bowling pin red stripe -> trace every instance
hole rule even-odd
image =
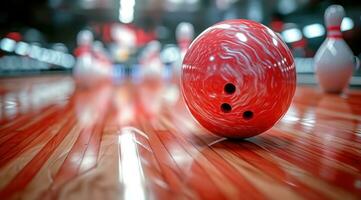
[[[340,31],[340,26],[331,26],[327,27],[327,30],[330,31]]]
[[[331,26],[327,27],[328,34],[327,35],[328,38],[337,39],[342,39],[342,34],[340,30],[340,26]]]
[[[337,34],[333,35],[330,34],[326,37],[334,39],[342,39],[343,38],[342,35],[335,35]]]

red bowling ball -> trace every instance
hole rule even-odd
[[[181,79],[181,84],[183,96],[190,111],[197,121],[206,128],[217,135],[232,138],[245,138],[257,135],[269,129],[285,114],[289,107],[295,91],[296,83],[296,74],[293,56],[287,46],[278,35],[262,24],[248,20],[238,19],[225,21],[214,25],[207,29],[193,41],[187,52],[183,61]]]

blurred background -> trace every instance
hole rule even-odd
[[[313,69],[313,56],[326,37],[323,15],[326,8],[332,4],[339,4],[345,7],[346,14],[341,27],[344,38],[356,56],[361,56],[361,1],[345,0],[341,1],[331,0],[31,0],[12,0],[3,2],[0,13],[0,77],[56,73],[71,73],[84,51],[88,51],[84,46],[92,41],[91,48],[103,58],[115,66],[110,70],[121,73],[127,73],[144,60],[149,60],[152,49],[157,49],[162,63],[170,63],[177,59],[177,50],[183,45],[176,33],[180,23],[187,23],[184,29],[194,29],[193,39],[205,29],[215,23],[226,19],[245,18],[263,23],[280,34],[295,56],[299,82],[309,84],[314,84]],[[351,86],[361,86],[360,73],[358,70],[351,81]]]

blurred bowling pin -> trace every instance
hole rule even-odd
[[[142,52],[139,59],[139,63],[141,67],[142,72],[141,73],[143,77],[161,77],[163,74],[163,64],[160,58],[161,44],[159,41],[155,40],[148,43]]]
[[[348,85],[349,81],[352,76],[353,71],[354,67],[359,65],[359,60],[353,54],[353,53],[344,40],[343,41],[341,30],[341,25],[345,12],[342,6],[338,5],[330,5],[326,10],[324,17],[327,28],[328,33],[326,39],[318,50],[315,56],[315,65],[316,75],[318,79],[319,84],[325,92],[336,93],[341,93]],[[355,62],[355,57],[356,59],[356,65]]]
[[[183,58],[185,54],[193,39],[194,35],[194,28],[192,24],[187,22],[182,22],[177,26],[176,31],[176,38],[181,52],[182,58]]]
[[[165,79],[176,78],[175,76],[179,75],[180,71],[180,68],[182,64],[181,61],[181,57],[179,49],[176,45],[172,44],[168,44],[167,46],[166,44],[162,51],[160,57],[165,66],[165,70],[164,75]]]
[[[92,45],[94,38],[93,33],[89,30],[81,30],[77,35],[77,47],[74,52],[76,57],[78,57],[82,55],[84,53],[88,53],[91,51]]]
[[[78,77],[82,75],[80,74],[85,74],[93,64],[93,60],[91,50],[92,52],[93,35],[91,31],[87,30],[81,30],[77,35],[77,48],[76,48],[74,53],[77,58],[77,61],[74,70],[74,75]]]
[[[175,68],[173,69],[175,73],[173,74],[178,77],[181,71],[181,68],[183,60],[184,57],[193,39],[194,35],[194,28],[192,24],[187,22],[181,22],[177,27],[175,32],[179,50],[179,55],[180,55],[177,63],[175,66]]]
[[[79,83],[86,85],[92,85],[92,83],[94,83],[98,73],[96,69],[97,68],[95,64],[95,58],[93,55],[93,34],[91,31],[87,30],[83,30],[78,33],[77,38],[77,44],[78,46],[75,52],[77,59],[73,72],[74,75],[78,82]]]
[[[111,54],[115,62],[126,62],[129,58],[132,53],[136,50],[136,40],[137,40],[135,32],[131,29],[125,26],[126,25],[115,24],[114,26],[113,24],[111,31],[111,35],[114,41],[115,41],[111,46],[110,51],[111,49]]]
[[[94,41],[93,45],[94,63],[95,68],[96,66],[96,70],[100,76],[111,76],[112,70],[112,63],[106,51],[102,42],[100,41]]]

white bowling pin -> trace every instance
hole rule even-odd
[[[347,87],[354,70],[355,66],[355,58],[351,50],[342,37],[341,29],[341,24],[345,14],[344,8],[339,5],[331,5],[326,9],[324,17],[327,28],[327,38],[320,47],[317,52],[315,56],[315,71],[319,84],[323,91],[331,93],[340,93]]]
[[[91,46],[93,42],[94,38],[93,33],[89,30],[84,30],[80,31],[77,35],[77,45],[80,46]]]
[[[162,76],[163,70],[163,63],[162,63],[160,58],[161,44],[159,41],[155,40],[150,42],[149,42],[145,48],[144,49],[141,55],[140,54],[139,62],[142,66],[142,72],[141,72],[143,77],[155,77]]]
[[[94,57],[92,53],[92,46],[94,37],[92,32],[88,30],[83,30],[78,33],[77,38],[77,44],[78,46],[76,51],[77,53],[77,60],[73,70],[73,74],[79,83],[91,84],[89,83],[93,82],[93,77],[95,73],[94,70]]]
[[[177,25],[175,33],[177,42],[178,43],[179,53],[180,56],[174,70],[176,75],[178,76],[180,74],[181,70],[182,62],[185,55],[194,37],[194,28],[192,24],[187,22],[182,22]]]
[[[179,47],[181,51],[182,56],[183,58],[185,54],[193,39],[194,35],[194,28],[192,24],[187,22],[182,22],[177,26],[176,31],[176,37],[178,44]]]
[[[108,56],[103,44],[101,41],[94,41],[93,45],[94,63],[95,70],[99,76],[110,76],[112,71],[112,64],[110,60],[109,56]]]

